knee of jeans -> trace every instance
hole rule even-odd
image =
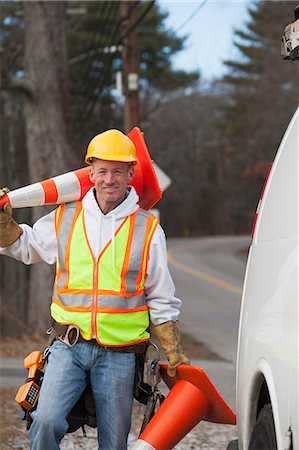
[[[65,434],[69,426],[67,420],[59,414],[57,410],[54,409],[45,411],[37,409],[33,415],[33,419],[32,428],[36,430],[38,429],[49,433],[53,430],[55,436],[59,436],[63,437]]]

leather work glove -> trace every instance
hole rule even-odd
[[[190,361],[182,350],[180,342],[180,334],[178,321],[168,321],[156,326],[155,327],[155,333],[162,347],[166,354],[169,363],[167,371],[168,375],[172,377],[176,374],[178,365],[190,365]]]
[[[20,237],[23,232],[22,228],[16,223],[12,217],[12,208],[10,204],[6,203],[0,211],[0,247],[6,247],[12,244]],[[0,191],[0,198],[9,192],[9,188],[2,188]]]

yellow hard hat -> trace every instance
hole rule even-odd
[[[115,161],[137,163],[136,149],[131,139],[120,131],[115,129],[111,129],[106,131],[95,136],[90,142],[88,146],[87,151],[85,158],[85,163],[91,164],[91,158],[95,158],[110,161]]]

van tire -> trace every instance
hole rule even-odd
[[[238,439],[237,439],[230,441],[230,443],[228,445],[226,450],[239,450],[238,443]]]
[[[266,404],[261,410],[259,415],[255,426],[252,433],[249,445],[249,450],[277,450],[277,445],[275,431],[272,409],[271,404]]]

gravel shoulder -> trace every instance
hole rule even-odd
[[[0,446],[1,450],[25,450],[29,448],[28,432],[26,429],[25,424],[21,419],[21,410],[14,400],[18,388],[12,388],[8,389],[0,389],[0,394],[2,406],[0,413]],[[176,446],[176,450],[202,449],[217,450],[226,449],[227,443],[235,436],[236,432],[235,427],[224,425],[216,425],[205,422],[201,422]],[[20,339],[16,339],[6,338],[2,339],[0,346],[0,358],[18,358],[22,359],[33,350],[43,350],[47,344],[47,339],[39,336],[24,336]],[[205,371],[205,363],[207,367],[221,365],[224,367],[229,364],[201,344],[197,342],[190,336],[182,334],[182,344],[185,351],[191,361],[202,362]],[[86,426],[87,438],[84,437],[81,430],[71,434],[66,435],[61,444],[61,450],[75,450],[79,449],[94,450],[98,448],[97,443],[96,430]],[[143,417],[145,407],[134,400],[131,431],[129,437],[128,449],[132,448],[133,444],[138,437]],[[160,387],[166,393],[166,388]],[[163,353],[160,359],[164,359]]]

